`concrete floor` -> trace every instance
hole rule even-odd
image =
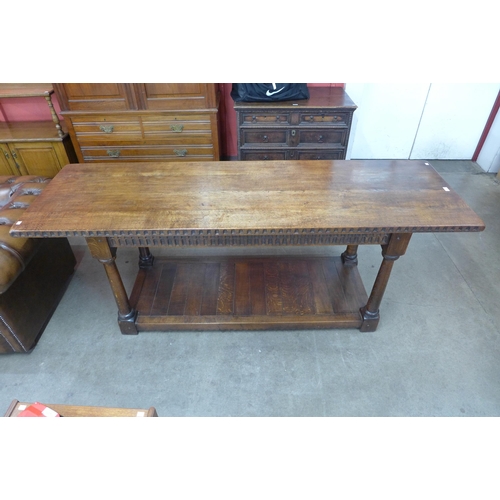
[[[381,308],[381,319],[377,332],[361,334],[358,330],[261,332],[203,332],[141,333],[137,336],[121,336],[116,321],[116,307],[102,266],[91,258],[83,240],[71,240],[78,262],[76,272],[61,302],[34,351],[29,354],[0,355],[0,414],[5,411],[13,399],[65,404],[148,408],[153,405],[162,416],[500,416],[500,411],[500,240],[500,184],[494,174],[486,174],[474,163],[466,161],[430,161],[447,181],[486,222],[486,230],[481,233],[415,234],[406,255],[396,262]],[[380,247],[359,247],[359,270],[367,288],[371,287],[381,260]],[[117,262],[127,289],[131,288],[137,268],[137,253],[135,249],[118,250]],[[330,247],[316,252],[339,254],[343,247]]]

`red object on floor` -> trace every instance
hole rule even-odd
[[[61,417],[58,413],[42,404],[37,402],[35,402],[19,413],[17,417]]]

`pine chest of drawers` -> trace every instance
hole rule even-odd
[[[237,116],[238,138],[238,160],[303,160],[326,159],[345,159],[353,113],[357,107],[342,88],[320,88],[314,87],[309,89],[310,98],[306,100],[288,101],[268,103],[252,103],[236,102],[234,106]]]

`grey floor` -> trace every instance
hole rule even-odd
[[[227,332],[141,333],[137,336],[121,336],[116,321],[116,307],[102,266],[92,259],[82,240],[71,240],[78,263],[73,279],[37,346],[30,354],[0,355],[0,414],[5,411],[13,399],[65,404],[148,408],[153,405],[161,417],[172,416],[500,416],[500,186],[495,174],[485,174],[475,163],[464,161],[430,161],[447,181],[486,222],[486,230],[481,233],[419,234],[413,236],[407,254],[396,262],[381,308],[381,321],[375,333],[344,330],[266,332]],[[381,260],[380,247],[359,247],[359,270],[367,288],[371,286]],[[136,250],[118,250],[117,262],[126,286],[130,291],[137,268]],[[316,250],[321,253],[339,254],[344,248],[333,247]]]

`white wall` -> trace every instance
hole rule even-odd
[[[358,107],[354,114],[347,158],[362,159],[376,158],[415,159],[471,159],[478,143],[500,87],[500,84],[443,84],[418,83],[412,84],[346,83],[346,91]]]
[[[347,154],[347,158],[362,159],[378,159],[382,158],[399,159],[408,159],[411,151],[429,87],[428,83],[419,84],[353,83],[347,83],[345,89],[347,93],[358,107],[354,114]]]

